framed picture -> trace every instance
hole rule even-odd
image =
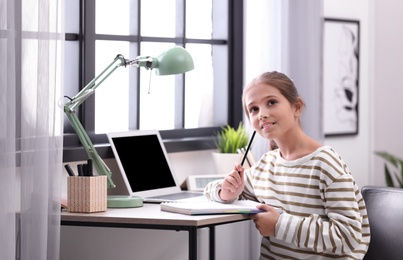
[[[323,48],[324,54],[323,67],[323,78],[324,82],[323,99],[324,132],[326,137],[330,136],[353,135],[357,135],[359,126],[358,121],[359,95],[359,21],[324,18],[324,43]]]

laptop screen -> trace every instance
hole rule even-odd
[[[157,131],[145,131],[139,130],[120,133],[108,133],[108,137],[115,155],[118,164],[123,176],[126,186],[131,189],[130,194],[135,194],[144,191],[157,190],[172,187],[177,187],[168,161],[166,157],[167,155],[163,144]]]

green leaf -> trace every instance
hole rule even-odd
[[[387,186],[392,187],[394,187],[394,185],[392,177],[386,164],[384,165],[385,173],[385,178],[387,185]]]
[[[389,153],[385,152],[375,152],[375,154],[381,157],[387,161],[391,163],[396,167],[398,167],[402,162],[402,160],[396,157]]]
[[[387,152],[382,152],[376,151],[375,154],[379,156],[385,160],[387,162],[394,166],[394,171],[392,171],[388,168],[386,162],[384,166],[385,174],[385,178],[387,185],[387,186],[394,187],[403,187],[403,160]],[[393,181],[393,177],[391,176],[395,176],[395,181]],[[399,168],[400,170],[400,175],[398,172]]]
[[[245,147],[248,143],[248,135],[244,127],[241,122],[240,122],[237,129],[235,129],[228,125],[221,128],[221,130],[217,135],[217,139],[215,143],[217,148],[220,153],[238,153],[238,149]]]
[[[401,170],[400,175],[400,179],[399,177],[397,178],[400,184],[400,188],[401,187],[403,186],[403,161],[400,161],[400,168]]]

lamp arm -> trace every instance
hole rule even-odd
[[[83,127],[74,111],[65,111],[67,116],[81,143],[85,149],[88,156],[93,162],[93,164],[97,171],[99,175],[106,175],[108,180],[108,188],[115,188],[116,186],[113,181],[111,177],[112,173],[105,163],[101,158],[94,147],[88,135]]]
[[[127,61],[127,65],[131,66],[142,67],[146,68],[147,70],[156,68],[158,65],[158,59],[154,58],[150,56],[138,56],[133,60],[131,61]]]
[[[66,111],[66,107],[70,110],[74,110],[85,101],[88,97],[92,95],[98,86],[108,77],[119,67],[122,66],[126,66],[127,62],[125,58],[121,55],[120,54],[115,57],[115,58],[112,63],[105,68],[101,73],[92,80],[78,93],[68,102],[65,105],[65,109]]]
[[[117,55],[112,63],[89,83],[77,94],[67,102],[64,106],[64,110],[70,123],[75,131],[81,143],[85,149],[88,156],[93,162],[93,164],[97,171],[101,175],[106,175],[108,180],[108,188],[112,188],[116,187],[111,177],[112,173],[105,163],[98,154],[91,141],[87,133],[78,118],[76,114],[76,110],[78,106],[82,104],[86,99],[94,93],[96,88],[119,67],[124,65],[125,67],[127,64],[127,60],[121,55]]]
[[[136,59],[132,60],[125,59],[122,55],[118,54],[115,58],[112,63],[107,66],[103,71],[90,82],[78,93],[68,102],[65,105],[65,111],[67,106],[69,110],[74,110],[84,102],[88,97],[92,95],[98,86],[108,77],[119,67],[124,66],[128,66],[143,67],[147,69],[155,69],[158,65],[158,59],[148,56],[138,56]]]

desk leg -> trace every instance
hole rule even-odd
[[[211,226],[210,228],[209,226],[209,259],[211,260],[215,260],[215,226]]]
[[[195,227],[190,227],[189,232],[189,260],[197,260],[197,228]]]
[[[197,260],[197,228],[193,227],[192,226],[189,230],[189,260]],[[209,259],[211,260],[215,260],[215,227],[210,225],[209,230]]]

